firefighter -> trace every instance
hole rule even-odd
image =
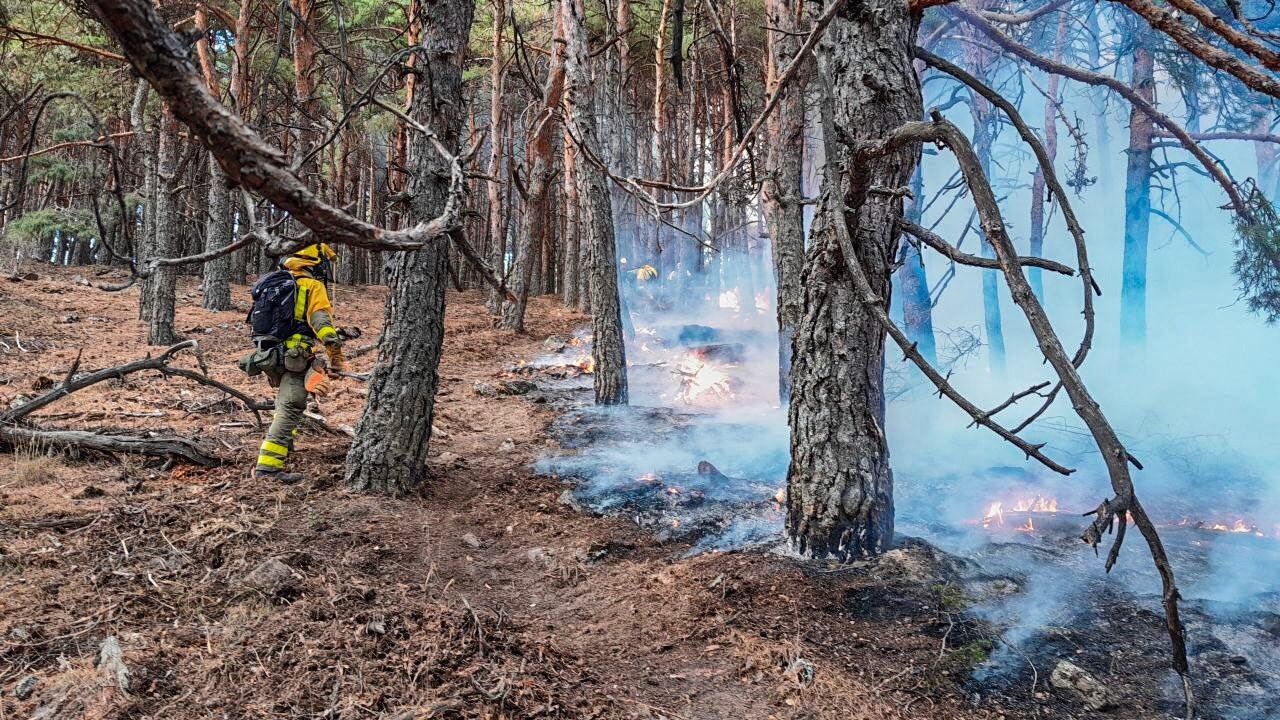
[[[327,289],[336,255],[327,244],[315,244],[283,259],[279,266],[293,278],[277,272],[275,280],[262,279],[258,282],[289,283],[288,292],[260,292],[257,285],[254,290],[255,305],[250,316],[254,328],[257,351],[244,361],[246,371],[254,375],[256,370],[266,374],[272,386],[278,388],[273,420],[261,445],[253,475],[254,479],[272,479],[289,485],[303,479],[300,474],[287,472],[285,466],[307,406],[308,393],[322,398],[329,390],[327,376],[316,358],[317,346],[322,346],[328,359],[328,368],[337,374],[346,370],[340,335],[333,322],[333,310]],[[275,302],[286,304],[292,300],[292,313],[281,307],[282,320],[276,320],[276,332],[259,335],[259,316],[269,316],[273,308],[263,306]]]

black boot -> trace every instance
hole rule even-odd
[[[288,485],[296,484],[304,480],[304,476],[299,473],[293,473],[287,472],[282,469],[273,469],[256,466],[252,474],[253,479],[258,480],[270,480],[281,484]]]

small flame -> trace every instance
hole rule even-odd
[[[983,528],[993,526],[1003,526],[1003,521],[1002,502],[995,502],[990,505],[983,518],[982,522]]]
[[[741,302],[739,290],[735,288],[719,293],[718,302],[718,307],[723,308],[730,309],[736,312],[741,311]]]
[[[1032,518],[1028,516],[1024,525],[1016,529],[1017,530],[1030,533],[1035,531],[1035,527]]]

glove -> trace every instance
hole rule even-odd
[[[346,366],[345,359],[341,343],[336,341],[330,343],[325,346],[326,353],[329,361],[329,368],[336,373],[341,373],[346,371]]]
[[[327,374],[323,368],[313,366],[308,372],[304,381],[305,387],[308,393],[315,397],[320,398],[326,397],[331,391],[332,387]]]

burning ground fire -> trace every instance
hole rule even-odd
[[[1029,498],[1023,498],[1007,503],[1003,501],[996,501],[989,504],[980,522],[981,526],[986,529],[1001,529],[1010,528],[1022,532],[1035,532],[1034,515],[1059,514],[1059,503],[1057,499],[1038,496]],[[1024,520],[1019,526],[1006,525],[1006,513],[1019,516],[1009,521]]]

